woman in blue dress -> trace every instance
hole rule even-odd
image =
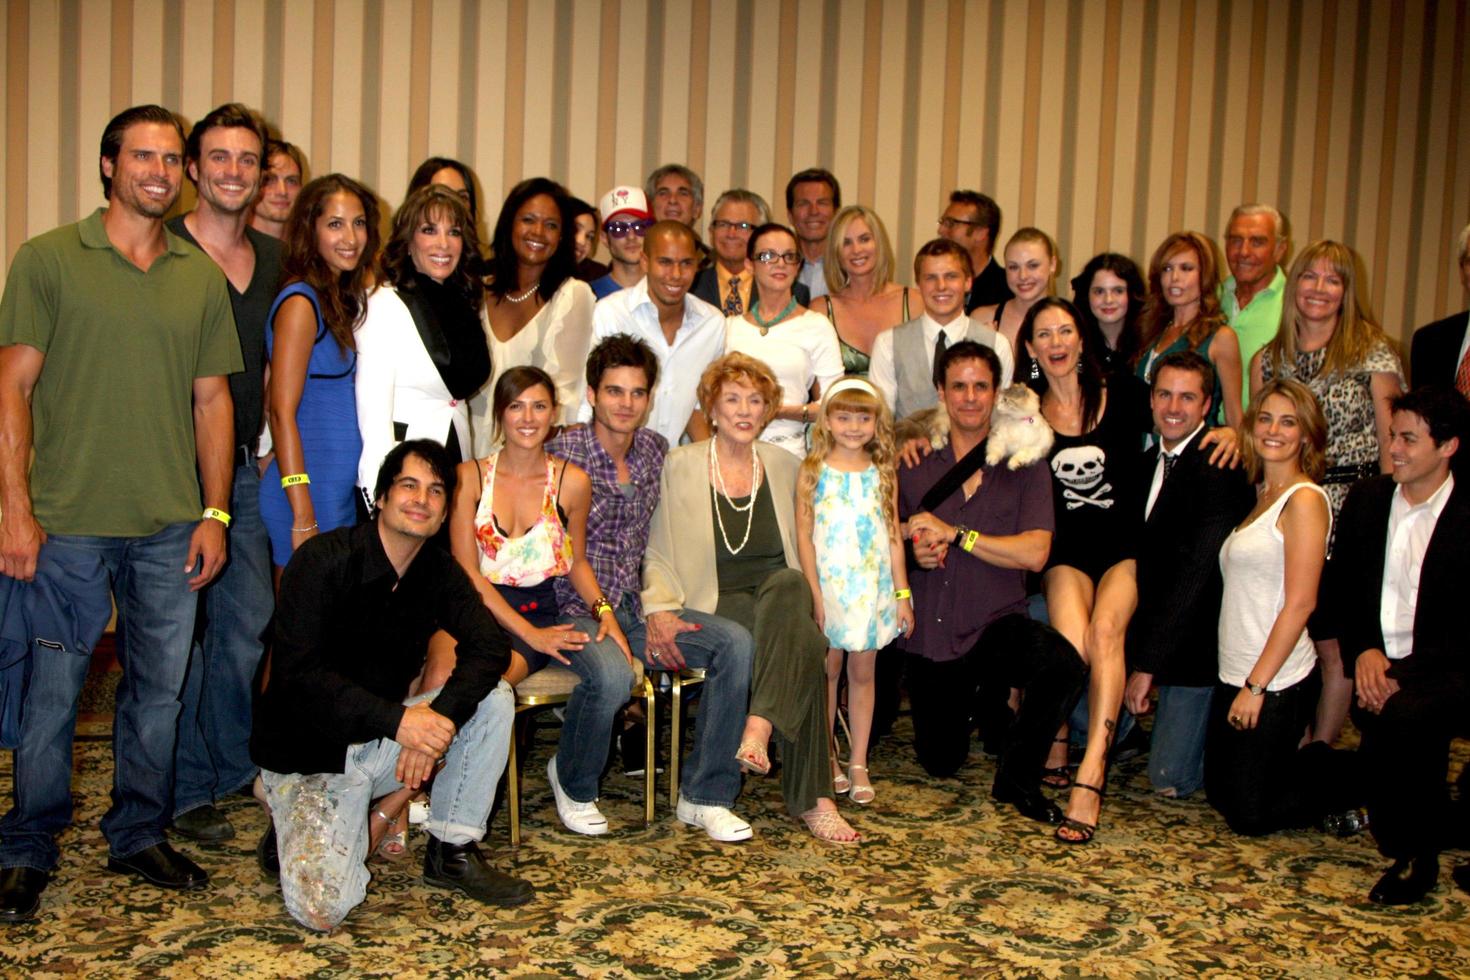
[[[356,355],[353,334],[365,316],[370,267],[379,245],[378,211],[373,194],[352,179],[334,173],[310,182],[302,191],[286,224],[282,274],[286,284],[273,305],[266,328],[268,420],[275,453],[261,482],[261,514],[270,536],[277,577],[296,548],[315,534],[355,522],[354,490],[361,443],[355,408]]]

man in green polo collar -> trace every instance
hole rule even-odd
[[[1242,204],[1232,212],[1225,235],[1225,252],[1231,275],[1220,287],[1221,306],[1238,338],[1243,371],[1241,397],[1242,406],[1249,402],[1250,365],[1252,357],[1276,335],[1281,320],[1283,295],[1286,278],[1281,268],[1288,248],[1288,229],[1285,219],[1276,208],[1265,204]]]

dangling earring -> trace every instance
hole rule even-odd
[[[1036,380],[1040,378],[1039,362],[1033,358],[1031,362],[1029,376],[1032,381]]]

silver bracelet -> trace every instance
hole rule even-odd
[[[292,527],[290,531],[297,532],[303,532],[318,529],[319,527],[318,522],[313,522],[312,524],[304,527]]]

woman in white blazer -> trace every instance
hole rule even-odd
[[[471,271],[479,246],[472,217],[462,198],[447,187],[428,185],[412,193],[396,213],[392,233],[382,255],[380,285],[369,298],[366,320],[358,332],[357,412],[363,445],[358,484],[368,508],[377,470],[392,447],[406,439],[427,438],[445,444],[456,461],[469,458],[470,438],[468,397],[483,387],[490,374],[490,355],[480,320],[484,288]]]

